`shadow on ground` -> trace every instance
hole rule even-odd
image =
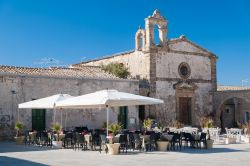
[[[48,147],[42,147],[30,145],[31,146],[20,145],[16,145],[15,142],[0,142],[0,155],[1,153],[16,152],[20,152],[35,151],[41,151],[56,150]]]
[[[210,149],[184,149],[180,151],[177,151],[181,153],[197,154],[204,154],[219,153],[226,153],[241,152],[249,152],[244,150],[239,150],[227,148],[214,148]]]
[[[49,166],[44,164],[34,162],[32,161],[25,160],[11,157],[1,156],[0,157],[0,162],[2,166],[18,166],[16,165],[21,166]]]

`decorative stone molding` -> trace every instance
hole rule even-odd
[[[177,90],[181,90],[185,89],[195,91],[198,87],[195,83],[191,82],[187,82],[183,81],[184,82],[179,82],[173,85],[173,88]]]

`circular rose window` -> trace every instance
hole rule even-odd
[[[179,74],[181,78],[186,79],[190,76],[191,72],[191,70],[188,64],[186,63],[182,63],[179,65],[179,69],[177,70],[179,70]]]

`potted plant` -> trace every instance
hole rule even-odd
[[[24,143],[25,135],[24,137],[21,133],[24,128],[24,124],[18,121],[15,123],[16,136],[15,139],[17,144],[23,144]]]
[[[117,123],[113,123],[109,125],[108,128],[111,133],[109,142],[112,143],[113,143],[113,137],[117,135],[119,132],[120,130],[121,132],[122,126],[122,125],[118,123],[116,124]]]
[[[167,150],[169,146],[169,141],[163,136],[165,135],[161,135],[160,139],[156,141],[158,142],[156,142],[157,144],[157,149],[160,151],[166,151]]]
[[[183,124],[180,122],[176,120],[176,121],[173,122],[172,125],[174,128],[178,129],[182,128]]]
[[[244,129],[245,139],[244,141],[247,143],[250,143],[250,121],[249,121],[244,125],[241,127]]]
[[[108,153],[113,155],[117,155],[119,152],[120,143],[112,143],[117,141],[114,141],[114,136],[118,134],[118,132],[122,129],[122,125],[118,123],[117,124],[115,123],[111,124],[108,127],[109,131],[113,134],[107,139],[109,139],[109,143],[107,144],[108,152]]]
[[[52,125],[52,129],[53,133],[54,133],[58,136],[54,137],[53,135],[54,140],[53,138],[52,144],[54,148],[62,148],[62,142],[59,137],[60,131],[61,131],[61,127],[59,123],[56,123]]]
[[[213,119],[210,117],[205,117],[201,119],[202,126],[201,126],[203,129],[203,131],[207,132],[208,137],[207,140],[207,146],[206,144],[207,149],[213,148],[214,140],[212,140],[209,132],[209,128],[212,128],[213,126]]]
[[[151,130],[152,124],[153,124],[153,120],[149,118],[147,120],[146,118],[143,122],[143,126],[145,130],[146,131]]]

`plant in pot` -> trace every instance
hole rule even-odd
[[[122,125],[118,123],[116,124],[117,123],[113,123],[108,126],[109,131],[113,134],[109,136],[111,137],[108,137],[109,141],[109,144],[107,144],[108,149],[108,153],[113,155],[117,155],[119,151],[120,144],[118,143],[112,143],[114,142],[118,142],[118,140],[113,140],[115,139],[115,135],[117,135],[122,128]]]
[[[165,137],[163,136],[165,135],[161,135],[159,140],[157,140],[156,144],[157,142],[157,149],[160,151],[166,151],[167,150],[169,146],[169,142],[167,138]]]
[[[23,144],[24,143],[25,135],[24,137],[21,133],[24,128],[24,124],[18,121],[15,123],[16,136],[15,139],[17,144]]]
[[[245,141],[246,143],[250,143],[250,119],[246,124],[241,127],[244,129],[245,138]]]
[[[110,144],[111,143],[114,141],[112,140],[114,136],[115,136],[121,131],[122,127],[122,125],[118,123],[113,123],[109,125],[108,128],[111,133],[110,137],[111,136]]]
[[[52,125],[52,129],[53,133],[57,134],[55,135],[57,136],[52,138],[54,138],[52,142],[53,147],[58,148],[62,148],[62,141],[60,139],[60,134],[59,136],[61,129],[61,127],[59,123],[56,123]]]
[[[152,124],[153,124],[153,120],[149,118],[147,120],[146,118],[143,122],[143,126],[145,130],[145,132],[151,130]]]
[[[172,127],[177,128],[175,129],[179,129],[182,128],[183,124],[180,122],[176,120],[176,122],[175,120],[172,124]]]
[[[213,147],[214,140],[211,139],[211,134],[210,136],[209,128],[212,128],[213,126],[213,121],[211,117],[204,117],[202,121],[203,121],[202,127],[206,130],[208,135],[207,144],[206,146],[208,149]]]

